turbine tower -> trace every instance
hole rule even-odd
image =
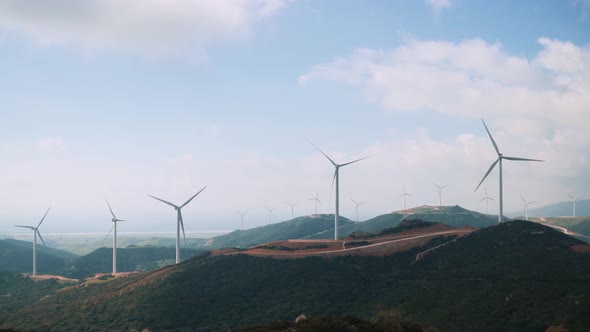
[[[355,204],[356,214],[356,220],[358,223],[359,219],[358,212],[358,207],[363,204],[367,203],[366,201],[358,203],[355,200],[351,199],[351,201]]]
[[[567,195],[571,198],[573,206],[573,217],[576,217],[576,201],[582,198],[580,197],[575,198],[573,195],[569,194]]]
[[[18,227],[25,228],[33,230],[34,234],[33,241],[33,272],[32,276],[36,276],[38,274],[36,273],[37,261],[36,249],[37,241],[37,235],[38,235],[42,242],[44,246],[46,246],[44,241],[38,229],[46,217],[48,213],[51,208],[51,206],[50,206],[36,227],[30,226],[19,225],[15,225],[13,226]]]
[[[233,211],[236,213],[240,215],[241,217],[241,228],[243,231],[244,227],[244,216],[247,212],[249,210],[245,210],[241,212],[239,211]]]
[[[480,201],[481,201],[485,200],[486,208],[486,215],[489,214],[488,211],[488,200],[495,200],[489,196],[488,197],[487,188],[484,187],[485,194]]]
[[[147,195],[155,199],[173,207],[177,212],[177,223],[176,246],[176,264],[180,263],[180,230],[182,227],[183,238],[186,243],[186,239],[182,216],[181,209],[188,204],[199,194],[208,186],[205,186],[198,192],[189,199],[183,204],[179,206],[164,200],[151,195]]]
[[[521,198],[524,204],[525,216],[525,220],[529,220],[528,217],[528,205],[535,203],[535,201],[530,201],[532,202],[527,201],[525,198],[521,196]]]
[[[335,222],[334,239],[338,241],[338,225],[339,225],[338,221],[339,217],[339,168],[352,164],[370,157],[369,156],[355,160],[342,164],[338,164],[329,157],[325,153],[312,143],[309,141],[307,141],[320,152],[331,162],[335,169],[333,178],[332,187],[335,185],[336,192],[335,195],[335,217],[334,224]]]
[[[293,220],[294,216],[294,207],[296,204],[297,203],[288,202],[284,202],[288,205],[291,206],[291,217]]]
[[[117,258],[117,223],[120,221],[126,221],[124,220],[118,219],[115,215],[107,199],[106,202],[109,208],[112,218],[113,225],[107,234],[103,242],[110,235],[111,231],[115,231],[113,233],[113,258],[112,273],[113,275],[117,273],[117,262],[116,264]]]
[[[515,161],[534,161],[541,162],[544,160],[529,159],[516,157],[512,157],[504,156],[500,151],[490,132],[487,127],[484,120],[482,118],[482,122],[498,155],[498,159],[494,162],[492,164],[476,188],[475,191],[478,189],[489,174],[492,171],[496,164],[499,164],[499,215],[498,213],[499,222],[502,222],[503,214],[503,193],[502,170],[502,161],[503,159]]]
[[[310,198],[309,200],[314,200],[315,202],[315,215],[319,214],[318,213],[318,203],[321,203],[318,197],[319,196],[319,192],[318,192],[315,197]]]
[[[400,196],[402,199],[403,197],[404,211],[406,210],[406,196],[410,196],[412,197],[414,196],[406,192],[405,185],[404,183],[403,188],[403,192]]]
[[[448,186],[449,185],[440,186],[436,184],[433,185],[438,188],[439,204],[439,206],[442,206],[442,190]]]
[[[264,207],[268,210],[269,216],[269,224],[271,224],[272,210],[273,212],[274,208]]]

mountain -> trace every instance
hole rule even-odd
[[[216,249],[232,247],[245,248],[269,242],[291,239],[332,239],[334,232],[334,214],[320,214],[318,215],[304,216],[282,222],[246,230],[239,230],[223,235],[212,238],[203,245],[208,249]],[[497,224],[497,216],[483,214],[465,209],[459,206],[424,206],[383,215],[361,222],[355,222],[343,217],[339,218],[339,236],[347,236],[354,232],[379,232],[384,229],[395,226],[405,219],[416,219],[434,222],[440,222],[455,227],[469,226],[477,228],[481,228]]]
[[[565,216],[568,217],[572,216],[573,210],[573,206],[571,201],[565,201],[557,203],[548,205],[536,208],[532,208],[529,205],[528,213],[529,217],[561,217]],[[584,199],[576,201],[576,216],[590,216],[590,199]],[[517,216],[523,215],[523,211],[522,210],[515,211],[507,215],[516,217]]]
[[[354,232],[378,232],[388,227],[392,227],[398,225],[402,220],[411,219],[423,220],[431,222],[440,222],[455,227],[459,227],[468,226],[477,228],[481,228],[497,224],[498,222],[497,216],[493,215],[488,215],[465,209],[459,206],[423,206],[401,211],[397,211],[370,219],[363,222],[355,223],[349,223],[340,227],[339,232],[341,236],[347,236]],[[328,235],[326,231],[320,233],[309,235],[305,238],[313,238],[315,239],[324,238]]]
[[[561,324],[570,331],[586,331],[590,321],[590,246],[541,224],[524,221],[511,221],[485,228],[455,239],[434,239],[423,246],[387,256],[344,256],[327,259],[316,257],[282,260],[238,254],[214,256],[203,254],[174,265],[149,273],[139,273],[98,283],[90,283],[63,289],[36,302],[10,310],[0,307],[0,328],[63,330],[83,329],[90,331],[145,329],[163,331],[218,331],[279,320],[291,320],[303,313],[308,316],[353,314],[364,319],[386,312],[397,312],[408,319],[449,331],[489,330],[494,331],[542,331]]]
[[[0,240],[0,271],[4,271],[32,273],[32,261],[33,257],[32,242],[22,241],[11,239]],[[45,247],[38,243],[37,250],[37,271],[41,274],[56,274],[65,267],[72,261],[79,256],[66,251]]]
[[[324,236],[319,238],[331,239],[334,235],[334,214],[317,214],[319,215],[304,216],[281,222],[245,230],[237,230],[227,234],[211,238],[205,245],[209,249],[215,249],[231,247],[236,247],[245,248],[264,243],[282,240],[305,238],[320,233]],[[353,223],[348,218],[340,217],[339,224],[344,226]]]
[[[542,223],[548,225],[552,225],[561,227],[565,228],[569,232],[573,232],[569,235],[580,237],[582,240],[586,241],[590,240],[590,216],[584,216],[582,217],[552,217],[530,218],[533,221]]]
[[[142,247],[133,246],[126,248],[117,248],[117,272],[148,271],[154,270],[175,263],[175,248],[161,247]],[[82,256],[71,262],[61,273],[65,277],[80,279],[98,273],[108,273],[112,272],[112,248],[107,248],[103,247],[96,250],[87,255]],[[192,249],[186,248],[181,248],[181,257],[187,258],[203,252],[201,250]]]

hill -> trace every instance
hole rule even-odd
[[[453,227],[461,227],[468,226],[478,228],[486,227],[497,224],[498,217],[494,215],[488,215],[465,209],[459,206],[423,206],[401,211],[396,211],[389,214],[381,215],[363,222],[355,223],[350,223],[339,228],[339,232],[341,236],[347,236],[354,232],[378,232],[386,228],[395,226],[405,219],[417,219],[432,222],[438,222],[446,224]],[[305,238],[325,238],[329,232],[321,232],[321,233],[309,235]]]
[[[281,222],[245,230],[237,230],[227,234],[211,238],[204,246],[208,249],[216,249],[232,247],[245,248],[264,243],[282,240],[303,238],[320,233],[323,235],[318,238],[333,239],[334,229],[334,214],[319,214],[317,215],[304,216]],[[353,222],[346,218],[340,217],[339,221],[340,225],[347,225]]]
[[[281,260],[241,255],[211,256],[204,254],[154,272],[136,274],[101,283],[64,289],[38,302],[9,311],[0,310],[0,327],[63,330],[83,328],[90,331],[136,329],[194,331],[223,330],[278,320],[290,320],[302,313],[309,315],[331,315],[354,314],[364,319],[384,311],[394,311],[411,320],[453,331],[487,330],[518,331],[543,331],[550,326],[563,324],[569,331],[586,331],[590,321],[590,247],[549,227],[527,221],[512,221],[489,227],[449,241],[435,239],[421,247],[387,256],[344,256],[327,259],[312,257],[290,260]]]
[[[20,272],[27,273],[32,273],[32,255],[33,257],[32,243],[30,242],[11,239],[0,240],[0,271]],[[65,251],[42,246],[38,244],[37,249],[37,269],[40,274],[55,274],[62,270],[72,261],[76,259],[78,255]]]
[[[126,248],[117,248],[117,272],[150,271],[175,263],[175,248],[161,247],[140,247],[133,246]],[[71,262],[61,273],[66,277],[80,279],[98,273],[108,273],[112,272],[112,248],[107,248],[103,247],[96,250],[87,255],[82,256]],[[181,248],[181,257],[189,258],[202,252],[201,250]]]
[[[529,207],[528,213],[530,217],[571,217],[573,212],[572,201],[564,201],[557,203],[548,205],[540,207],[534,208]],[[583,199],[576,202],[576,216],[590,216],[590,199]],[[522,210],[521,210],[510,213],[509,215],[514,216],[522,215],[523,214]]]

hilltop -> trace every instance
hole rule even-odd
[[[535,208],[529,207],[528,211],[529,217],[571,217],[573,212],[572,202],[569,200]],[[581,199],[576,202],[576,216],[590,216],[590,199]],[[523,213],[522,209],[511,213],[512,216],[522,215]]]
[[[386,256],[342,256],[329,259],[314,257],[285,260],[240,254],[212,256],[204,254],[150,273],[140,273],[96,284],[64,289],[37,302],[10,311],[0,310],[0,327],[39,329],[44,326],[57,330],[80,328],[91,330],[126,329],[177,330],[222,330],[278,320],[290,320],[302,313],[309,315],[331,315],[354,314],[362,318],[371,317],[383,311],[396,311],[409,319],[445,330],[462,331],[485,327],[490,330],[518,331],[529,330],[543,331],[550,326],[562,324],[571,331],[585,331],[590,321],[590,246],[546,226],[526,221],[511,221],[473,232],[465,236],[447,239],[435,238],[424,245]]]
[[[32,273],[32,265],[33,253],[32,242],[9,239],[0,240],[0,271],[21,272],[28,273]],[[79,257],[78,255],[65,251],[43,246],[38,244],[37,249],[37,269],[39,273],[48,274],[55,274],[64,269],[66,266]]]

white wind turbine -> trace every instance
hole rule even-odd
[[[488,214],[488,201],[491,200],[495,200],[492,197],[488,196],[487,190],[488,189],[484,187],[485,194],[480,201],[486,200],[485,201],[486,207],[486,214]]]
[[[433,185],[438,188],[439,204],[439,206],[442,206],[442,190],[448,186],[449,185],[440,186],[436,184]]]
[[[315,197],[310,198],[309,200],[314,200],[315,202],[315,215],[319,214],[318,213],[318,203],[321,203],[318,197],[319,196],[319,192],[318,192]]]
[[[208,186],[205,186],[182,205],[178,206],[174,204],[164,200],[151,195],[147,195],[164,203],[173,207],[177,212],[177,224],[176,247],[176,264],[180,263],[180,230],[182,227],[182,231],[185,242],[186,242],[186,239],[182,216],[181,209],[188,204],[200,193]]]
[[[26,228],[30,229],[34,231],[33,246],[33,271],[32,275],[35,276],[37,275],[36,270],[37,272],[37,257],[36,253],[37,235],[38,235],[42,242],[44,246],[46,246],[44,241],[38,229],[44,220],[48,213],[51,208],[51,206],[50,206],[36,227],[31,226],[17,225],[13,225],[16,227]]]
[[[575,198],[573,195],[569,194],[567,195],[571,198],[573,206],[573,217],[576,217],[576,201],[582,198],[583,197],[579,197]]]
[[[291,217],[293,220],[294,216],[294,207],[296,204],[297,203],[288,202],[284,202],[291,207]]]
[[[112,218],[113,225],[107,234],[103,242],[110,235],[111,231],[115,231],[113,233],[113,252],[112,273],[113,275],[117,273],[117,262],[116,264],[117,258],[117,223],[120,221],[126,221],[124,220],[118,219],[115,215],[107,199],[106,202],[109,208]]]
[[[274,208],[264,207],[268,210],[269,216],[269,224],[271,224],[272,214],[272,210],[273,212]]]
[[[351,201],[355,204],[356,216],[356,220],[358,223],[359,219],[358,212],[358,207],[363,204],[367,203],[366,201],[358,203],[355,200],[351,199]]]
[[[521,198],[524,204],[525,216],[525,220],[528,220],[528,205],[535,203],[535,201],[530,201],[532,202],[527,201],[524,197],[521,196]]]
[[[249,210],[245,210],[241,212],[239,211],[233,211],[236,213],[240,215],[241,217],[241,228],[243,231],[244,227],[244,216],[247,212]]]
[[[405,185],[404,183],[403,188],[403,192],[400,196],[400,198],[403,198],[404,212],[406,209],[406,197],[409,196],[413,197],[414,196],[406,192]]]
[[[502,159],[517,161],[535,161],[542,162],[543,160],[530,159],[514,157],[503,156],[498,147],[486,125],[484,120],[482,118],[482,122],[498,155],[498,159],[494,162],[492,164],[476,188],[475,191],[478,189],[489,174],[492,171],[496,164],[499,164],[499,215],[498,213],[499,222],[502,222],[503,214],[503,194],[502,171]]]
[[[352,164],[370,157],[369,156],[355,160],[342,164],[337,164],[321,150],[319,148],[309,141],[308,142],[312,145],[328,159],[333,165],[335,169],[332,185],[333,187],[335,182],[335,218],[334,223],[335,221],[334,239],[338,241],[338,228],[339,222],[338,224],[339,214],[339,168]]]

